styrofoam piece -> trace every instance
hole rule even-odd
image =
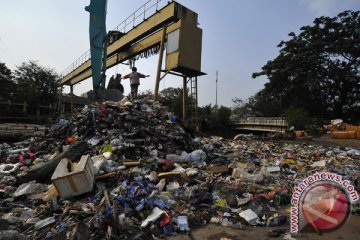
[[[267,171],[271,173],[274,172],[279,172],[280,171],[280,167],[278,166],[274,166],[276,167],[267,167]]]
[[[243,218],[249,223],[252,224],[250,223],[255,223],[259,218],[255,212],[250,209],[248,209],[239,213],[239,216]]]
[[[97,174],[100,170],[105,164],[106,162],[106,158],[102,155],[96,155],[98,156],[94,156],[90,159],[92,160],[95,172],[94,174]]]

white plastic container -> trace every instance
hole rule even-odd
[[[53,175],[51,179],[57,191],[62,198],[65,199],[80,195],[84,193],[89,192],[93,189],[93,185],[95,170],[91,159],[89,155],[83,155],[77,165],[73,171],[69,171],[68,167],[69,161],[67,158],[62,159],[55,170]]]

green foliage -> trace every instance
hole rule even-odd
[[[40,66],[34,61],[28,61],[30,62],[25,62],[18,66],[14,73],[15,79],[17,86],[17,91],[15,101],[19,102],[23,102],[25,101],[31,105],[48,105],[56,102],[57,92],[59,87],[57,82],[58,76],[53,69],[48,68]]]
[[[297,129],[307,129],[311,121],[311,120],[308,113],[305,109],[301,108],[290,108],[285,112],[285,116],[289,126],[294,126],[296,130]]]
[[[230,108],[224,106],[220,106],[220,107],[215,114],[216,114],[216,118],[219,124],[224,125],[226,125],[228,123],[232,112]]]
[[[290,40],[279,43],[280,52],[278,56],[263,66],[262,71],[252,74],[254,78],[265,74],[269,80],[264,89],[255,95],[251,104],[254,108],[265,116],[272,112],[274,116],[281,115],[284,110],[291,108],[303,108],[311,117],[326,118],[359,119],[360,115],[359,109],[360,97],[360,11],[345,11],[334,17],[320,17],[315,19],[313,25],[302,27],[298,36],[293,32],[289,34]],[[278,105],[282,108],[279,112]]]
[[[213,108],[211,104],[209,104],[202,107],[199,107],[198,109],[198,113],[200,117],[200,119],[204,119],[202,118],[209,120],[211,117],[212,119],[213,112]]]
[[[159,92],[160,101],[161,103],[169,108],[169,111],[173,112],[180,119],[182,119],[183,114],[182,110],[183,102],[183,89],[181,88],[175,88],[171,87],[163,90]],[[191,99],[190,97],[188,93],[187,97],[186,102],[187,102],[186,106],[187,106],[186,112],[187,116],[190,116],[190,113]],[[187,88],[187,94],[189,91]]]
[[[202,128],[202,130],[207,129],[207,130],[217,128],[222,128],[226,127],[227,123],[229,122],[230,116],[232,112],[231,109],[223,106],[217,107],[219,106],[213,106],[210,104],[203,107],[198,107],[198,114],[199,122]],[[163,90],[159,93],[160,101],[162,104],[168,107],[169,111],[173,112],[179,118],[177,119],[182,119],[182,115],[183,89],[181,88],[174,88],[170,87]],[[191,118],[191,97],[188,95],[186,100],[187,104],[187,116]],[[189,93],[188,89],[186,93]]]
[[[254,96],[249,98],[249,100],[247,104],[247,108],[252,110],[252,112],[256,113],[257,116],[262,117],[268,117],[281,116],[282,114],[282,102],[281,97],[277,98],[273,96],[265,89],[264,89],[260,91]]]
[[[0,101],[5,101],[10,100],[13,96],[14,95],[15,83],[14,83],[12,78],[12,74],[11,70],[6,67],[5,63],[1,63],[0,61]]]
[[[230,108],[223,106],[217,107],[219,106],[211,106],[211,104],[210,104],[203,107],[199,107],[198,110],[199,117],[202,130],[205,131],[215,129],[219,129],[226,128],[231,116],[232,112]]]

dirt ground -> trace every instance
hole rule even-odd
[[[318,137],[314,137],[310,140],[307,140],[297,139],[293,141],[289,140],[280,140],[278,141],[283,141],[287,143],[291,143],[296,144],[302,143],[310,145],[318,145],[328,147],[352,148],[360,150],[360,140],[356,139],[333,139],[328,135],[323,135],[325,136]]]
[[[284,226],[275,228],[276,227],[257,227],[245,226],[243,230],[222,227],[217,225],[210,224],[206,226],[206,227],[192,231],[191,234],[185,235],[180,235],[168,238],[168,240],[220,240],[221,238],[225,238],[233,240],[261,240],[282,239],[282,237],[275,238],[271,238],[267,236],[268,231],[279,228],[282,229],[289,229],[289,225]],[[335,232],[327,233],[323,235],[319,235],[315,233],[305,233],[300,236],[296,236],[295,239],[300,240],[354,240],[359,239],[360,233],[360,216],[355,216],[353,215],[345,225],[341,228]]]
[[[261,227],[244,226],[244,229],[234,229],[212,224],[209,224],[204,227],[199,229],[194,229],[188,234],[179,235],[167,238],[169,240],[230,240],[259,240],[282,239],[282,237],[274,238],[268,237],[267,235],[270,230],[277,229],[285,229],[289,231],[289,224],[278,227]],[[360,216],[353,214],[345,225],[336,231],[322,235],[319,235],[315,233],[303,233],[300,235],[295,237],[295,239],[300,240],[351,240],[360,239]],[[348,147],[354,148],[360,150],[360,140],[354,139],[332,139],[327,136],[323,136],[318,138],[314,138],[311,140],[296,140],[288,143],[304,143],[314,145],[320,145],[328,147],[334,147],[338,146],[343,148]]]
[[[330,147],[334,147],[339,146],[345,148],[345,147],[349,147],[360,150],[360,140],[356,139],[333,139],[328,136],[330,135],[323,135],[325,136],[318,137],[306,142],[309,144],[317,145],[321,145]],[[297,139],[295,142],[298,141]]]

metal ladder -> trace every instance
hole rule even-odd
[[[190,89],[191,107],[191,116],[190,120],[192,125],[194,126],[198,126],[198,101],[197,82],[197,77],[191,77],[189,78],[190,84]]]

